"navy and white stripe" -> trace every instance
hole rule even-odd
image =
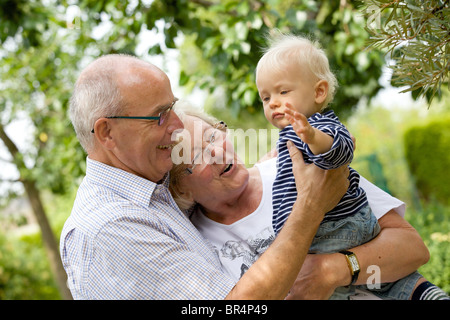
[[[273,187],[273,227],[276,234],[280,231],[292,209],[293,205],[297,198],[297,192],[294,177],[292,173],[292,163],[286,143],[290,139],[302,153],[306,163],[313,163],[323,169],[334,169],[351,162],[353,155],[354,144],[348,131],[343,124],[340,123],[338,118],[333,111],[329,111],[323,114],[316,113],[308,119],[309,123],[314,127],[330,135],[334,140],[331,148],[328,152],[318,155],[314,155],[306,144],[299,138],[290,125],[280,131],[279,138],[277,145],[278,152],[277,167],[277,175]],[[366,195],[363,189],[359,187],[359,175],[354,169],[350,168],[350,176],[349,174],[350,185],[347,192],[336,207],[326,214],[323,221],[338,220],[354,214],[363,207],[368,204]]]

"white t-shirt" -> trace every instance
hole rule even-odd
[[[263,189],[262,200],[258,208],[252,213],[240,220],[230,225],[221,224],[210,219],[203,214],[200,210],[196,210],[191,217],[193,223],[204,237],[210,241],[217,253],[225,271],[237,281],[245,272],[271,244],[275,237],[272,225],[272,187],[276,174],[276,157],[256,165],[262,178]],[[392,208],[403,217],[405,212],[405,204],[401,201],[393,197],[361,177],[360,181],[360,185],[366,192],[369,204],[378,220]]]

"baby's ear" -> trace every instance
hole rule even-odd
[[[325,80],[320,80],[316,83],[315,88],[315,102],[318,104],[322,104],[324,103],[326,99],[328,94],[329,86],[328,82]]]

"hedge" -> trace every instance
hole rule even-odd
[[[414,178],[416,187],[421,198],[427,201],[434,199],[445,204],[450,204],[450,117],[432,120],[425,124],[412,127],[405,131],[404,137],[405,155],[411,173]]]

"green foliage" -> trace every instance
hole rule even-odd
[[[427,279],[441,288],[449,294],[450,294],[450,207],[434,202],[429,203],[424,203],[421,210],[408,209],[405,217],[419,232],[430,252],[430,261],[419,269],[419,272],[427,278]]]
[[[18,33],[22,33],[23,40],[26,47],[38,46],[42,41],[42,33],[47,29],[47,25],[49,13],[47,8],[34,1],[18,0],[0,0],[0,21],[2,21],[0,28],[0,43],[2,43],[9,37],[14,37]],[[30,15],[34,17],[34,19],[29,19]]]
[[[43,245],[41,235],[38,228],[30,228],[31,225],[18,227],[10,222],[5,224],[7,218],[0,215],[0,225],[2,228],[0,235],[0,300],[11,299],[9,300],[31,299],[48,300],[61,299],[57,286],[52,277],[51,271]],[[55,195],[49,192],[44,193],[43,196],[47,205],[48,218],[58,239],[65,221],[69,215],[71,210],[76,192],[76,189],[71,189],[66,195]]]
[[[21,178],[37,181],[40,188],[48,188],[55,192],[64,193],[67,187],[73,185],[73,177],[82,174],[80,166],[65,166],[65,170],[59,170],[62,164],[69,160],[81,163],[85,157],[75,138],[72,128],[66,116],[67,104],[72,88],[75,76],[74,60],[81,58],[70,49],[75,47],[66,33],[58,32],[60,25],[54,21],[52,14],[57,15],[54,9],[43,7],[39,4],[42,8],[41,12],[45,12],[49,15],[45,17],[38,16],[34,18],[44,19],[46,27],[33,42],[34,46],[28,46],[23,34],[9,39],[8,45],[3,46],[1,53],[3,57],[0,62],[0,81],[3,85],[0,100],[0,121],[5,127],[14,121],[19,113],[31,120],[33,126],[31,131],[34,136],[27,140],[32,144],[25,149],[21,149],[16,156],[15,162],[20,172]],[[20,28],[32,27],[39,22],[32,20]],[[27,167],[19,165],[21,159],[26,159]],[[39,6],[36,2],[32,6]]]
[[[309,35],[319,40],[328,54],[332,68],[337,74],[340,86],[332,107],[344,118],[362,97],[371,98],[381,89],[377,81],[381,73],[380,67],[385,63],[381,54],[375,50],[364,51],[368,34],[364,29],[365,21],[357,8],[350,2],[324,1],[319,2],[309,1],[246,1],[227,0],[229,1],[193,2],[190,13],[191,19],[198,21],[198,25],[190,25],[186,28],[179,29],[193,40],[194,49],[182,51],[182,69],[180,77],[180,84],[193,84],[212,93],[216,93],[218,102],[224,104],[233,116],[243,118],[240,114],[245,109],[251,114],[262,112],[261,104],[255,84],[254,72],[257,62],[262,54],[262,48],[266,47],[266,36],[271,29],[276,28],[289,33]],[[201,53],[201,59],[191,57]],[[209,3],[207,8],[199,4]]]
[[[405,132],[404,140],[405,146],[405,153],[409,168],[415,179],[416,186],[419,191],[421,196],[428,200],[431,198],[435,198],[443,203],[450,204],[450,169],[450,117],[434,120],[419,126],[414,126]]]
[[[356,147],[354,159],[351,165],[354,168],[369,180],[375,183],[391,194],[407,202],[412,201],[414,192],[413,184],[410,177],[402,147],[403,131],[406,126],[417,117],[419,117],[417,110],[410,110],[406,111],[399,108],[389,110],[380,106],[373,106],[370,108],[360,108],[350,117],[346,123],[349,130],[356,139]],[[376,172],[370,168],[374,165],[374,157],[381,166],[381,169]]]
[[[39,234],[36,235],[19,238],[12,236],[7,237],[0,234],[0,300],[6,300],[61,299],[52,277]]]
[[[450,87],[449,77],[450,63],[450,2],[446,0],[430,0],[386,1],[371,0],[366,2],[366,11],[369,16],[367,30],[371,35],[371,46],[383,49],[392,54],[393,63],[391,67],[394,71],[392,81],[394,85],[408,87],[405,91],[412,91],[414,97],[426,96],[430,103],[435,95],[441,96],[441,86],[446,84]]]

